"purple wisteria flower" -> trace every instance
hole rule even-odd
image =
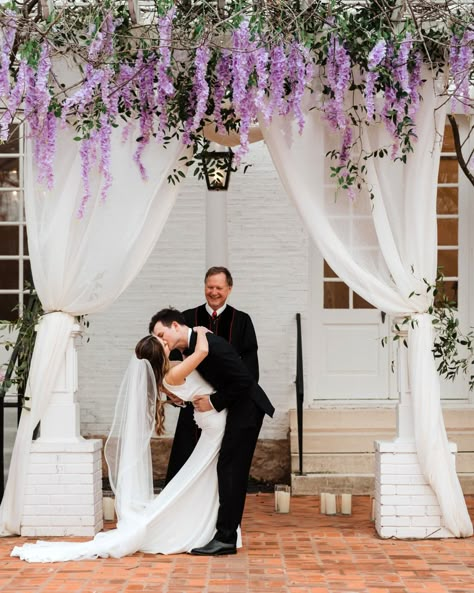
[[[292,111],[298,124],[299,131],[300,135],[303,131],[305,121],[301,105],[306,85],[310,82],[313,75],[313,70],[312,63],[310,59],[309,53],[305,47],[295,41],[292,43],[288,60],[288,71],[291,90],[287,102],[288,107],[286,112]]]
[[[268,111],[264,114],[270,122],[273,113],[282,113],[284,102],[284,84],[287,71],[287,64],[285,51],[282,44],[273,47],[270,53],[270,66],[269,85],[270,99],[268,109]]]
[[[381,64],[385,57],[387,52],[387,44],[385,39],[380,39],[376,44],[369,53],[368,58],[368,69],[371,71],[375,70],[375,68]]]
[[[10,92],[10,79],[9,75],[10,65],[10,59],[17,28],[17,24],[16,13],[8,9],[5,12],[3,40],[1,48],[0,59],[0,96],[8,96]]]
[[[260,47],[255,50],[255,67],[257,78],[257,90],[255,96],[255,104],[256,110],[262,113],[265,121],[268,122],[270,118],[270,114],[268,112],[268,103],[265,99],[267,88],[269,74],[268,69],[269,53],[264,47]]]
[[[413,43],[412,35],[408,32],[405,37],[404,41],[401,42],[398,53],[394,61],[393,75],[395,80],[399,83],[403,91],[409,95],[411,91],[410,86],[410,79],[408,69],[408,63]]]
[[[195,66],[195,71],[193,85],[196,100],[195,111],[193,120],[192,131],[196,130],[200,125],[202,120],[205,115],[209,93],[209,86],[206,77],[208,64],[210,57],[210,49],[206,44],[196,49]]]
[[[79,114],[83,114],[92,101],[98,87],[102,82],[104,75],[104,71],[101,69],[95,69],[87,63],[85,70],[85,75],[83,84],[73,95],[65,99],[62,104],[62,108],[61,123],[63,127],[66,125],[66,119],[74,107]]]
[[[139,168],[141,176],[145,180],[149,179],[141,159],[141,156],[149,142],[154,130],[154,112],[155,106],[154,77],[155,67],[154,62],[145,63],[141,54],[139,60],[140,67],[137,71],[141,71],[138,84],[140,107],[140,129],[141,137],[136,151],[133,158]]]
[[[467,113],[469,108],[469,93],[470,77],[469,79],[470,68],[474,60],[474,55],[472,45],[474,41],[474,30],[466,29],[461,39],[457,36],[453,35],[450,46],[450,68],[454,86],[454,90],[451,105],[451,110],[455,111],[458,101],[462,103],[464,107],[464,112]]]
[[[333,130],[344,129],[348,123],[344,107],[344,102],[346,94],[349,88],[351,77],[351,61],[350,56],[343,43],[340,42],[338,38],[331,34],[328,50],[327,67],[327,81],[333,95],[326,103],[324,109],[326,119]]]
[[[0,139],[3,143],[8,140],[11,123],[22,101],[26,91],[26,86],[27,64],[26,60],[22,59],[19,65],[16,82],[9,96],[8,101],[7,108],[0,119]]]
[[[168,124],[167,113],[167,106],[169,98],[174,95],[175,91],[172,79],[169,72],[171,64],[171,52],[172,28],[173,20],[175,16],[176,8],[173,6],[164,17],[161,17],[158,22],[159,44],[160,55],[157,64],[157,82],[156,105],[159,113],[158,122],[157,140],[161,142],[163,141],[166,128]]]
[[[387,44],[385,39],[380,39],[369,53],[368,60],[368,68],[369,72],[367,72],[364,93],[367,112],[367,119],[371,120],[375,115],[375,87],[379,77],[379,73],[375,70],[379,65],[383,63],[387,53]]]
[[[101,201],[105,201],[113,181],[111,173],[111,137],[112,129],[108,115],[104,113],[100,117],[100,127],[98,131],[98,139],[100,147],[100,153],[99,170],[103,177],[103,183],[101,191]]]
[[[232,57],[230,52],[225,50],[220,57],[216,66],[216,81],[214,87],[213,100],[214,98],[214,108],[213,115],[218,131],[223,134],[226,132],[222,117],[222,103],[227,89],[230,84],[232,76]]]

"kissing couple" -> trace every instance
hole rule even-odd
[[[126,556],[138,552],[169,554],[187,552],[197,555],[220,555],[235,554],[240,544],[240,526],[244,509],[250,466],[265,413],[272,417],[274,409],[265,393],[251,375],[235,350],[227,341],[200,327],[188,328],[182,313],[170,307],[153,315],[150,324],[151,334],[139,341],[121,384],[111,431],[104,448],[111,486],[114,492],[117,517],[117,529],[98,533],[93,540],[82,542],[38,542],[15,547],[11,555],[30,562],[49,562]],[[192,401],[194,406],[194,420],[201,430],[201,437],[187,462],[158,495],[154,497],[150,439],[163,431],[165,402],[160,394],[168,394],[169,399],[177,404]],[[174,363],[169,362],[169,353],[175,349],[182,351],[183,361]]]

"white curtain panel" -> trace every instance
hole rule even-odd
[[[148,181],[143,181],[132,157],[137,147],[133,130],[123,143],[120,128],[113,129],[111,167],[113,183],[106,201],[101,199],[101,173],[91,174],[91,197],[82,219],[78,217],[83,191],[81,179],[80,144],[73,140],[75,133],[72,128],[59,131],[55,166],[56,181],[53,191],[47,191],[36,183],[37,173],[30,144],[26,149],[25,176],[25,197],[29,252],[35,286],[46,314],[39,324],[27,390],[32,411],[23,411],[13,451],[8,479],[0,511],[0,533],[6,535],[19,533],[23,506],[24,489],[33,430],[45,412],[63,360],[75,317],[103,310],[114,302],[140,271],[156,243],[173,206],[179,189],[179,184],[173,185],[166,180],[174,168],[179,168],[185,149],[179,141],[172,142],[165,148],[151,141],[142,158],[148,173]]]
[[[299,136],[296,123],[287,117],[275,117],[268,127],[261,121],[264,138],[283,184],[322,255],[337,275],[356,292],[375,307],[395,317],[410,315],[418,322],[409,331],[409,377],[411,385],[416,446],[421,469],[438,497],[445,526],[457,537],[468,537],[474,532],[450,454],[441,411],[439,382],[432,354],[433,340],[431,319],[427,312],[431,300],[424,281],[433,284],[436,277],[437,245],[436,206],[436,183],[446,111],[436,96],[435,84],[433,80],[425,84],[421,106],[417,116],[417,141],[406,165],[392,161],[389,157],[367,159],[368,183],[376,197],[371,201],[368,192],[362,193],[352,202],[343,191],[337,194],[329,169],[329,165],[337,166],[337,160],[329,161],[325,155],[340,144],[340,139],[329,131],[318,109],[311,109],[318,93],[307,97],[305,129]],[[390,155],[392,142],[382,125],[363,127],[365,148],[386,146]]]

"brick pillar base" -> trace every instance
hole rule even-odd
[[[102,440],[83,440],[78,442],[61,443],[34,441],[32,445],[25,494],[21,531],[21,536],[93,536],[103,528],[102,495],[102,465],[101,458]]]
[[[441,512],[437,498],[432,489],[423,476],[419,465],[414,442],[390,441],[375,441],[375,525],[377,533],[383,538],[397,538],[404,539],[445,538],[454,537],[452,533],[442,525]],[[453,464],[455,464],[456,445],[450,442]]]

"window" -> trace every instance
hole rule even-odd
[[[457,304],[458,296],[458,256],[459,250],[458,227],[459,212],[458,207],[459,182],[458,177],[458,163],[455,152],[454,143],[451,127],[446,124],[439,169],[437,201],[438,241],[438,265],[444,277],[444,287],[446,295],[450,300]],[[324,309],[366,309],[374,308],[338,278],[332,269],[324,261]]]
[[[458,230],[459,224],[459,206],[458,199],[459,195],[458,162],[456,157],[451,127],[448,123],[445,128],[438,178],[437,210],[438,228],[438,266],[444,277],[444,286],[447,297],[457,304],[458,298],[458,269],[459,235]]]
[[[26,236],[26,229],[24,217],[23,162],[23,141],[20,135],[20,130],[18,129],[8,143],[0,145],[0,319],[12,320],[18,317],[18,310],[14,309],[23,306],[23,294],[25,282],[32,283]]]

